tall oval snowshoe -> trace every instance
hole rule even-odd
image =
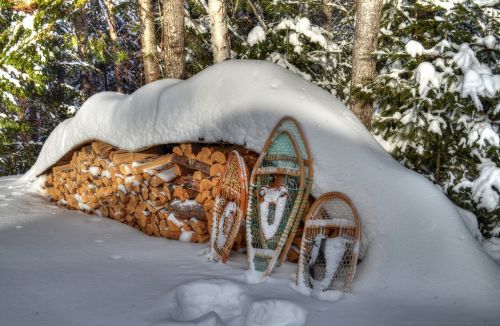
[[[335,291],[350,292],[357,262],[360,234],[360,219],[354,206],[348,197],[340,193],[331,192],[323,195],[312,205],[305,222],[298,265],[297,286],[309,288],[313,295],[320,297],[326,292]]]
[[[312,177],[312,165],[311,156],[306,142],[296,121],[290,118],[284,118],[278,124],[265,144],[260,156],[253,169],[250,182],[249,200],[247,214],[247,247],[250,269],[259,271],[269,275],[282,254],[289,247],[288,238],[293,236],[303,213],[308,196]]]
[[[214,260],[222,259],[222,262],[226,262],[228,258],[236,237],[240,231],[241,223],[245,217],[245,212],[247,207],[248,193],[247,169],[244,160],[237,151],[232,151],[228,157],[225,169],[218,190],[218,195],[214,204],[212,231],[211,236],[211,255]]]

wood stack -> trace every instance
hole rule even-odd
[[[45,182],[46,191],[53,201],[70,209],[78,209],[86,212],[109,217],[137,228],[150,235],[193,242],[207,242],[210,237],[214,199],[217,195],[218,186],[229,153],[235,146],[204,146],[196,144],[183,144],[173,147],[169,147],[166,154],[160,154],[165,148],[159,147],[137,152],[122,151],[102,142],[94,142],[74,152],[69,163],[54,166],[51,172],[46,175]],[[257,155],[242,148],[238,148],[245,158],[250,170],[257,159]],[[245,247],[244,232],[242,232],[236,247]]]

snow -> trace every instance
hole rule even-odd
[[[179,241],[186,242],[190,242],[192,237],[193,233],[192,231],[186,231],[183,229],[181,229],[181,234],[179,238]]]
[[[476,41],[476,43],[484,46],[488,49],[492,49],[491,50],[495,49],[496,41],[496,37],[493,35],[489,35],[483,38],[478,38]]]
[[[261,26],[257,25],[249,32],[247,39],[247,43],[251,46],[253,46],[266,40],[266,37],[264,29]]]
[[[406,52],[412,57],[420,56],[420,55],[424,54],[425,50],[425,49],[421,43],[417,41],[413,40],[410,40],[410,41],[406,43],[405,48]]]
[[[258,326],[262,325],[277,326],[300,326],[305,324],[307,312],[299,306],[289,301],[272,299],[270,300],[265,300],[254,302],[250,305],[250,310],[247,317],[245,326]]]
[[[439,88],[440,83],[438,74],[435,69],[432,63],[428,62],[423,62],[418,65],[415,71],[415,79],[419,87],[419,94],[423,97],[425,97],[431,87]]]
[[[284,212],[287,205],[288,191],[286,187],[280,186],[278,189],[274,188],[263,187],[259,190],[263,200],[259,205],[260,217],[260,223],[265,239],[268,240],[272,239],[277,231],[283,217]],[[269,223],[269,208],[270,204],[275,205],[274,214],[273,218],[271,223]]]
[[[111,179],[112,177],[112,176],[109,170],[104,170],[101,172],[101,176],[106,178]]]
[[[458,52],[454,55],[453,60],[462,71],[463,75],[464,75],[462,83],[461,95],[463,98],[470,96],[478,110],[482,110],[483,108],[479,96],[484,96],[492,98],[500,91],[500,76],[493,74],[487,65],[480,64],[473,51],[467,43],[464,43],[459,46]],[[485,46],[491,46],[491,40],[489,39],[485,41],[482,39]]]
[[[319,299],[330,301],[337,301],[343,297],[343,292],[335,290],[327,290],[340,264],[345,251],[347,240],[342,237],[328,238],[320,232],[314,239],[312,243],[312,248],[310,261],[308,266],[304,266],[298,270],[297,276],[298,280],[297,284],[292,282],[291,287],[297,291],[305,295],[309,295]],[[309,270],[316,262],[324,240],[324,246],[323,251],[326,262],[324,274],[322,279],[316,279],[319,275],[310,275]],[[303,274],[306,270],[309,276]],[[310,281],[312,287],[311,289],[308,285]]]
[[[203,140],[207,142],[227,141],[259,152],[275,124],[285,115],[292,116],[300,122],[313,153],[315,174],[311,194],[316,197],[328,191],[340,191],[351,197],[361,217],[362,229],[360,255],[362,262],[358,266],[353,285],[353,294],[333,304],[303,296],[290,289],[288,276],[295,271],[295,265],[285,264],[275,270],[266,283],[243,286],[247,291],[260,298],[293,300],[308,311],[307,324],[322,325],[338,319],[340,324],[358,323],[367,325],[412,323],[495,323],[500,317],[500,268],[484,251],[470,232],[453,205],[440,190],[422,176],[408,170],[392,159],[348,109],[328,93],[290,72],[268,62],[244,61],[228,61],[211,67],[186,81],[160,81],[149,84],[130,96],[106,92],[91,97],[72,119],[67,120],[57,127],[47,140],[35,165],[18,183],[23,184],[43,172],[74,147],[96,139],[127,150],[136,150],[153,145]],[[87,215],[54,208],[46,201],[26,194],[6,203],[14,206],[0,212],[2,235],[0,239],[0,276],[11,281],[0,283],[0,300],[1,315],[8,320],[28,320],[39,317],[38,325],[75,324],[83,318],[90,324],[140,325],[147,318],[165,319],[164,308],[152,314],[151,307],[161,306],[163,293],[178,284],[202,278],[225,278],[243,283],[248,265],[245,257],[233,254],[226,265],[213,264],[196,255],[202,245],[151,238],[134,229],[110,220],[86,224]],[[93,239],[104,235],[110,246],[97,247]],[[121,255],[122,259],[109,261],[108,255]],[[26,221],[22,230],[13,229],[12,224],[19,225]],[[42,299],[33,293],[45,293]]]
[[[165,182],[169,182],[176,178],[175,169],[171,168],[173,169],[168,169],[160,172],[155,175],[160,178]]]
[[[477,123],[473,125],[467,136],[467,141],[468,145],[472,145],[477,144],[481,148],[488,145],[486,143],[496,147],[500,147],[500,137],[498,133],[493,128],[492,123],[482,122],[481,123]]]
[[[23,18],[22,23],[22,24],[25,29],[34,30],[34,22],[35,16],[33,15],[27,15]]]
[[[92,176],[96,177],[99,176],[100,172],[100,168],[95,166],[92,166],[88,169]]]
[[[478,178],[472,181],[465,179],[456,185],[453,189],[456,192],[463,188],[471,188],[473,195],[473,200],[477,203],[479,208],[483,208],[490,212],[492,212],[500,207],[500,195],[496,189],[500,189],[500,168],[495,165],[495,163],[487,161],[478,165],[478,169],[480,173]]]

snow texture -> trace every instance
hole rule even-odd
[[[97,177],[99,176],[100,172],[100,168],[95,166],[91,166],[89,169],[89,173],[90,172],[92,176]]]
[[[406,43],[405,48],[406,52],[412,57],[420,56],[420,55],[424,54],[425,50],[425,49],[421,43],[417,41],[413,40],[410,40],[410,41]]]
[[[343,292],[335,290],[327,290],[342,260],[346,248],[347,240],[342,237],[328,238],[320,232],[313,240],[310,260],[308,265],[298,269],[298,284],[292,283],[291,287],[297,291],[305,295],[309,295],[323,300],[332,301],[336,301],[343,297]],[[315,263],[323,264],[323,261],[317,261],[321,249],[323,250],[324,257],[319,259],[325,259],[325,269],[322,279],[316,279],[319,275],[313,275],[309,272],[314,269]],[[308,287],[305,280],[310,281],[312,288]],[[308,277],[305,277],[304,272],[309,273]],[[322,242],[324,240],[324,247],[321,248]]]
[[[440,83],[438,74],[435,68],[432,63],[428,62],[422,62],[417,66],[415,73],[415,79],[419,87],[419,94],[423,97],[425,97],[431,87],[439,88]]]
[[[436,314],[442,317],[444,313],[458,319],[466,310],[471,315],[499,317],[498,304],[500,300],[500,266],[486,255],[446,196],[424,177],[401,166],[376,141],[357,118],[342,103],[327,92],[294,74],[271,63],[258,61],[228,61],[211,67],[185,81],[164,80],[148,84],[130,96],[108,92],[98,94],[88,99],[74,117],[60,124],[48,138],[35,165],[19,182],[27,182],[46,170],[71,149],[97,139],[126,150],[137,150],[151,145],[196,141],[213,142],[222,141],[242,145],[251,150],[260,152],[274,125],[284,116],[291,116],[299,121],[312,151],[315,172],[312,194],[315,198],[328,191],[340,191],[350,196],[360,214],[362,229],[360,255],[362,262],[358,267],[353,286],[353,294],[362,301],[372,297],[385,298],[394,303],[411,298],[425,305],[437,306],[433,302],[457,303]],[[413,314],[414,319],[421,320],[426,317]],[[188,248],[190,244],[180,243]],[[281,268],[274,272],[279,275]]]
[[[247,43],[251,46],[253,46],[257,44],[266,40],[266,35],[264,30],[261,26],[257,25],[249,32],[247,39]]]
[[[263,200],[259,205],[260,226],[266,240],[272,239],[275,235],[282,220],[286,206],[288,197],[288,191],[286,187],[280,186],[279,188],[275,188],[263,187],[259,190]],[[274,215],[270,224],[269,222],[269,207],[272,203],[274,206]]]
[[[176,178],[177,176],[175,173],[175,169],[170,169],[159,172],[155,175],[165,182],[169,182]]]
[[[322,292],[327,289],[341,262],[344,252],[345,252],[347,240],[342,237],[327,238],[324,249],[326,264],[324,279],[320,280],[312,280],[313,288],[313,295],[318,292]],[[314,258],[314,250],[312,260],[314,262],[317,256],[317,252]],[[315,246],[314,249],[318,249]]]
[[[205,326],[217,321],[217,325],[240,326],[303,326],[306,321],[307,311],[298,305],[287,300],[272,299],[262,300],[255,300],[247,294],[243,286],[235,282],[219,279],[193,281],[179,286],[169,293],[171,304],[168,310],[171,320],[167,323],[171,326],[175,321],[181,325],[186,325],[180,322],[198,323]]]
[[[480,173],[479,177],[472,181],[465,179],[456,185],[453,190],[457,192],[463,188],[471,188],[473,195],[473,200],[477,203],[479,208],[483,208],[490,212],[500,207],[500,195],[496,189],[500,189],[500,168],[496,166],[493,162],[486,162],[479,165],[478,166]]]
[[[443,201],[433,187],[425,188],[426,205],[418,201],[421,195],[408,198],[403,207],[391,201],[390,210],[395,221],[404,220],[397,226],[403,234],[401,241],[392,243],[394,230],[388,227],[384,236],[373,242],[365,259],[358,267],[353,293],[334,303],[321,301],[298,293],[289,287],[290,277],[296,270],[296,265],[285,262],[262,284],[244,284],[248,264],[246,256],[235,253],[226,264],[213,264],[197,254],[207,245],[189,243],[152,237],[114,220],[58,208],[36,193],[26,192],[26,184],[13,184],[19,177],[2,177],[0,181],[0,279],[9,281],[0,282],[0,318],[2,325],[16,326],[27,325],[47,326],[116,325],[124,326],[153,325],[244,326],[246,322],[264,326],[274,325],[270,321],[276,321],[276,325],[296,325],[306,313],[305,326],[352,325],[366,326],[411,324],[416,325],[496,325],[500,319],[498,283],[488,277],[487,270],[498,273],[498,265],[488,264],[481,251],[467,236],[467,230],[462,234],[451,224],[445,228],[450,213],[442,208]],[[444,218],[431,225],[415,224],[410,218],[418,208],[422,210],[420,217],[428,224],[427,215],[434,214]],[[405,179],[399,191],[422,186],[418,179]],[[448,246],[429,248],[420,244],[444,239]],[[402,253],[411,256],[403,261],[398,255]],[[471,279],[464,279],[464,269],[470,273]],[[427,289],[426,282],[433,283],[434,289]],[[460,269],[448,271],[447,264]],[[388,279],[381,278],[380,273],[389,275]],[[412,263],[412,273],[405,272]],[[374,254],[381,265],[371,259]],[[455,283],[454,277],[459,277],[460,284]],[[401,280],[401,286],[391,279]],[[421,233],[417,227],[426,228]],[[429,256],[435,261],[431,266]],[[379,246],[385,247],[379,254]],[[378,187],[379,192],[386,188]]]

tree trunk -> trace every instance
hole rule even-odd
[[[116,20],[114,16],[114,8],[113,4],[111,0],[103,0],[106,7],[107,13],[107,21],[108,25],[109,33],[112,43],[112,47],[114,55],[114,71],[116,87],[116,92],[124,93],[122,78],[122,65],[120,61],[120,58],[118,54],[120,50],[119,43],[119,39],[117,31],[117,25]]]
[[[373,108],[373,103],[362,99],[360,97],[353,94],[353,88],[361,86],[374,80],[376,76],[376,58],[371,54],[376,50],[377,46],[378,37],[383,0],[356,0],[356,8],[355,31],[352,61],[351,96],[349,102],[350,108],[369,130],[371,126],[371,120]]]
[[[165,64],[165,74],[167,78],[183,79],[185,76],[185,47],[184,24],[184,11],[183,0],[164,0],[163,9],[163,34],[164,42]]]
[[[138,0],[141,24],[141,52],[143,60],[145,82],[148,83],[155,81],[159,78],[159,67],[157,61],[157,45],[154,21],[152,0]]]
[[[208,0],[208,6],[210,22],[211,34],[211,45],[213,53],[213,59],[214,63],[218,63],[229,59],[231,55],[230,50],[230,44],[227,25],[226,6],[224,0]]]
[[[323,11],[324,19],[323,28],[328,31],[331,32],[332,30],[332,17],[333,19],[332,11],[331,0],[323,0]]]
[[[83,5],[75,11],[74,22],[75,31],[77,42],[77,54],[80,61],[87,63],[87,55],[85,49],[88,45],[87,28],[87,21],[85,9],[84,5]],[[80,73],[80,89],[83,94],[83,100],[85,100],[91,96],[94,92],[91,81],[92,80],[92,76],[91,72],[86,70],[82,69]]]

